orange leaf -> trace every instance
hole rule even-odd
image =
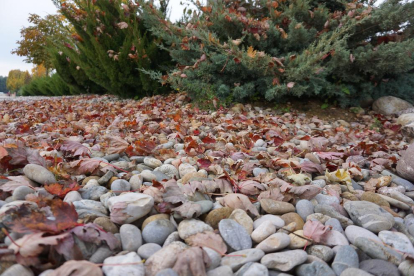
[[[255,58],[255,57],[257,53],[257,51],[252,48],[254,47],[250,46],[249,47],[247,51],[247,55],[251,58]]]
[[[1,159],[6,156],[8,155],[8,153],[6,149],[4,147],[0,146],[0,159]]]
[[[80,189],[80,186],[75,182],[71,182],[73,183],[55,183],[47,185],[44,185],[45,190],[50,193],[59,197],[62,199],[66,196],[66,194],[72,191],[76,191]]]

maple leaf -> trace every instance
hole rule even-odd
[[[202,276],[207,275],[206,268],[210,266],[211,261],[208,255],[202,248],[196,247],[192,247],[183,251],[178,254],[177,259],[172,269],[179,275],[195,275]]]
[[[314,220],[316,221],[309,220],[304,224],[303,228],[303,232],[304,236],[311,239],[316,242],[320,242],[324,240],[331,229],[331,227],[329,226],[324,226],[320,221]]]
[[[90,150],[87,147],[76,141],[69,140],[65,140],[62,144],[60,148],[60,150],[69,152],[74,156],[89,156],[89,154]]]
[[[156,146],[155,142],[150,140],[138,140],[134,142],[136,152],[139,154],[144,155],[148,155],[152,154]]]
[[[76,235],[77,237],[86,242],[93,243],[100,245],[104,240],[112,251],[113,250],[120,246],[119,241],[111,232],[106,232],[97,225],[93,223],[88,223],[88,224],[77,226],[70,230],[70,232]]]
[[[0,146],[0,159],[5,158],[3,157],[8,156],[8,151],[2,146]]]
[[[23,257],[34,257],[38,256],[42,252],[44,248],[43,246],[52,245],[58,245],[59,241],[71,235],[70,233],[65,233],[58,235],[54,236],[42,237],[47,233],[41,232],[39,233],[28,234],[17,240],[9,246],[9,250],[10,249],[14,250],[15,254],[19,254]]]
[[[28,164],[27,157],[27,153],[26,148],[22,147],[18,147],[16,148],[7,148],[8,155],[12,158],[11,159],[9,162],[10,164],[15,165],[23,165],[21,166]]]
[[[241,193],[249,195],[254,195],[258,194],[261,190],[265,190],[265,187],[260,183],[256,181],[252,180],[247,180],[239,183],[238,186],[240,190]]]
[[[201,205],[191,201],[186,201],[188,202],[185,202],[180,206],[176,208],[173,208],[172,211],[173,211],[181,216],[185,218],[192,218],[199,217],[202,213]]]
[[[103,274],[102,270],[97,264],[87,261],[82,260],[82,261],[71,260],[66,262],[63,265],[52,271],[47,274],[49,276],[102,276]]]
[[[59,233],[64,230],[72,228],[77,225],[78,215],[73,205],[56,198],[57,199],[49,200],[45,199],[47,202],[47,206],[40,209],[33,209],[27,204],[23,204],[16,208],[6,211],[6,214],[9,214],[11,219],[3,222],[3,224],[10,228],[15,232],[19,233],[38,232],[40,231],[55,234]]]
[[[204,169],[208,169],[212,163],[210,160],[206,159],[198,159],[197,162],[198,163],[200,168]]]
[[[77,183],[78,182],[71,182],[59,181],[59,183],[47,184],[49,185],[44,185],[45,190],[51,194],[55,195],[62,199],[70,192],[73,191],[77,191],[81,188],[80,187]]]
[[[12,180],[0,186],[0,190],[4,191],[5,192],[11,192],[15,190],[17,188],[21,186],[25,186],[33,188],[34,183],[26,177],[24,176],[9,176],[8,179]]]
[[[206,231],[206,232],[197,233],[197,234],[191,236],[185,240],[188,245],[196,247],[207,247],[212,249],[219,253],[221,255],[225,254],[227,250],[227,247],[223,240],[221,236],[215,233],[210,231]]]
[[[235,209],[241,209],[245,211],[249,211],[252,214],[256,216],[260,216],[255,206],[252,204],[247,196],[242,194],[229,194],[224,197],[216,199],[220,202],[221,205]]]
[[[105,139],[108,143],[109,146],[106,151],[107,151],[108,154],[120,153],[125,152],[129,145],[129,143],[120,137],[116,136],[106,136]]]
[[[314,173],[319,172],[321,175],[324,172],[323,167],[319,164],[314,163],[309,161],[304,161],[304,162],[300,164],[300,166],[301,170],[310,173]]]
[[[251,46],[249,46],[247,51],[247,55],[251,58],[255,58],[257,53],[256,49],[255,51],[254,48]]]
[[[179,203],[183,203],[187,201],[187,199],[183,192],[180,188],[176,183],[175,181],[168,181],[164,184],[165,190],[165,191],[163,195],[163,200],[166,202],[174,204]]]
[[[97,159],[87,158],[85,158],[68,163],[64,164],[64,170],[70,173],[77,174],[77,175],[86,174],[96,174],[102,161]]]
[[[321,158],[325,159],[329,159],[333,160],[338,159],[344,155],[344,153],[338,152],[316,152],[317,155]]]

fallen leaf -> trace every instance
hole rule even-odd
[[[255,195],[261,193],[259,192],[265,190],[265,187],[260,183],[256,181],[252,180],[247,180],[239,183],[238,186],[240,190],[241,193],[248,195]]]
[[[185,218],[194,218],[199,217],[202,213],[201,205],[191,201],[186,201],[188,202],[185,202],[180,206],[173,209],[171,210],[173,211],[179,215]]]
[[[45,190],[51,194],[55,195],[62,199],[70,192],[73,191],[77,191],[81,188],[80,187],[77,183],[78,182],[70,182],[60,181],[59,183],[55,183],[46,185],[44,185]]]
[[[211,261],[207,253],[202,249],[198,247],[192,247],[185,250],[178,255],[175,263],[172,269],[179,275],[186,275],[205,276],[207,275],[206,270],[211,265]]]
[[[62,144],[60,148],[60,150],[64,151],[69,152],[74,156],[89,156],[89,154],[90,150],[87,147],[76,141],[69,140],[65,140]]]
[[[49,276],[102,276],[103,274],[102,270],[97,264],[87,261],[81,261],[72,260],[65,262],[63,265],[47,274]]]
[[[86,174],[96,174],[99,169],[100,164],[102,161],[97,159],[87,158],[85,158],[68,163],[64,164],[63,169],[64,167],[64,170],[70,173],[79,175]]]
[[[304,236],[311,239],[316,242],[320,242],[324,240],[326,236],[329,232],[331,230],[331,226],[325,226],[319,221],[315,221],[309,220],[304,224],[303,228],[303,232]]]
[[[310,182],[311,180],[308,175],[303,174],[299,173],[301,174],[294,174],[287,176],[288,179],[293,181],[296,184],[301,186],[305,185],[305,184]]]
[[[109,154],[120,153],[125,152],[129,145],[129,143],[120,137],[116,136],[105,136],[105,140],[106,140],[109,146],[106,150],[107,153]]]
[[[252,215],[258,216],[259,214],[255,206],[252,204],[247,196],[242,194],[229,194],[224,197],[216,199],[219,201],[221,205],[235,209],[241,209],[245,211],[249,211]]]
[[[194,235],[191,236],[185,240],[188,245],[198,247],[207,247],[212,249],[219,253],[220,255],[224,255],[227,251],[227,247],[223,240],[221,236],[215,233],[210,231],[205,231],[207,232],[198,233]]]
[[[120,246],[119,241],[111,232],[106,232],[97,225],[93,223],[89,223],[84,225],[74,227],[70,232],[76,235],[77,237],[86,242],[93,243],[100,245],[104,240],[111,250],[113,250]]]
[[[4,191],[5,192],[12,192],[17,188],[21,186],[24,186],[31,187],[34,189],[33,187],[34,183],[26,177],[24,176],[9,176],[8,179],[12,180],[0,186],[0,190]]]

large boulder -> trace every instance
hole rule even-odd
[[[398,112],[414,107],[410,103],[406,101],[396,97],[390,96],[385,96],[378,99],[373,103],[372,108],[375,111],[382,114],[386,115],[390,115],[397,114]]]
[[[398,175],[405,179],[406,179],[413,182],[414,180],[414,143],[412,143],[402,155],[398,162],[397,161],[397,166],[396,168]]]

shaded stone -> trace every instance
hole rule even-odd
[[[414,143],[412,143],[401,156],[397,163],[397,167],[396,168],[398,175],[405,179],[410,181],[414,181]]]
[[[289,236],[291,240],[289,245],[289,249],[296,249],[303,248],[306,246],[312,245],[311,244],[311,242],[301,237],[304,237],[303,230],[296,230],[298,231],[294,231],[294,233],[289,234]]]
[[[310,255],[311,255],[315,256],[324,261],[328,263],[329,262],[332,260],[335,255],[335,253],[330,247],[322,245],[313,245],[311,246],[306,248],[306,252]]]
[[[141,263],[141,259],[136,252],[131,252],[124,255],[119,255],[111,257],[106,258],[104,262],[105,265],[101,268],[106,276],[130,275],[139,276],[145,276],[145,270],[144,265],[145,264]],[[123,263],[127,264],[128,263],[138,263],[135,265],[118,265]],[[109,265],[111,264],[119,264],[116,266]]]
[[[332,264],[332,268],[335,272],[338,276],[339,275],[346,269],[351,267],[358,268],[359,264],[359,261],[358,256],[355,250],[352,246],[348,246],[344,245],[346,246],[341,246],[337,252],[334,260]]]
[[[254,229],[256,229],[258,227],[264,222],[269,220],[270,221],[275,225],[277,229],[281,228],[286,225],[285,224],[285,223],[281,217],[274,215],[267,214],[267,215],[262,216],[257,219],[253,222]]]
[[[285,223],[285,225],[291,224],[289,223],[295,222],[296,224],[295,232],[297,230],[302,230],[304,225],[304,221],[299,214],[292,212],[290,213],[288,213],[281,216],[282,220],[283,219]]]
[[[317,261],[313,261],[312,263],[308,264],[303,264],[297,267],[295,270],[297,276],[336,276],[335,272],[325,263]]]
[[[230,219],[224,219],[220,221],[218,226],[220,234],[230,250],[234,251],[246,249],[250,249],[252,246],[252,241],[250,236],[244,228],[239,224],[235,221]]]
[[[399,272],[397,267],[393,264],[387,261],[378,259],[371,259],[373,260],[368,260],[362,261],[359,265],[360,269],[372,274],[372,275],[379,276],[384,276],[399,275]]]
[[[186,219],[181,222],[178,226],[178,233],[180,237],[180,238],[184,240],[193,235],[206,231],[213,231],[213,228],[207,224],[199,220],[193,219]]]
[[[233,271],[231,267],[227,265],[223,265],[225,266],[220,266],[207,272],[207,276],[233,276]]]
[[[385,246],[381,243],[379,243],[363,237],[358,237],[353,244],[367,254],[370,257],[374,259],[379,259],[387,261],[392,263],[396,265],[399,265],[403,260],[403,254],[396,251],[387,246]]]
[[[115,234],[115,233],[119,233],[118,227],[108,218],[106,217],[98,217],[92,222],[98,225],[104,230],[107,232],[109,232]]]
[[[300,215],[303,220],[307,220],[305,219],[310,215],[314,213],[314,205],[308,200],[304,199],[297,201],[295,208],[296,208],[296,212]]]
[[[141,231],[135,225],[129,224],[125,224],[120,227],[120,231],[119,231],[121,238],[122,249],[125,251],[137,251],[138,249],[142,244],[142,238]]]
[[[253,222],[252,218],[243,210],[241,209],[236,209],[235,208],[229,217],[229,219],[233,219],[234,220],[242,226],[244,227],[248,234],[251,234],[253,231]]]
[[[377,235],[384,244],[387,244],[396,250],[405,253],[412,255],[414,255],[414,248],[412,244],[408,238],[405,234],[398,232],[386,231],[382,231]]]
[[[165,219],[169,220],[170,216],[167,214],[155,214],[157,215],[148,216],[150,217],[146,218],[142,224],[142,225],[141,229],[144,230],[147,224],[156,220],[163,219]]]
[[[44,167],[36,164],[28,164],[23,168],[23,172],[27,178],[41,184],[50,184],[55,183],[57,182],[55,177],[54,174]]]
[[[268,237],[276,232],[276,228],[273,223],[269,221],[266,221],[263,223],[257,228],[252,232],[251,237],[254,242],[259,243],[266,239]]]
[[[370,231],[358,226],[352,225],[350,226],[348,226],[345,230],[345,234],[348,239],[350,243],[354,244],[356,239],[359,237],[365,237],[365,238],[380,242],[382,242],[379,237]]]
[[[346,217],[342,215],[333,209],[331,205],[318,204],[314,209],[316,213],[321,213],[330,217],[338,219],[341,224],[342,227],[345,228],[350,225],[354,225],[353,221]]]
[[[275,233],[270,236],[264,240],[255,247],[258,249],[260,249],[266,253],[276,252],[285,248],[290,244],[291,239],[289,235],[285,233]]]
[[[344,270],[340,276],[373,276],[373,274],[371,274],[361,269],[355,268],[346,268],[348,269]]]
[[[268,269],[263,265],[258,263],[250,262],[242,266],[235,274],[235,276],[267,276],[268,274]]]
[[[170,220],[164,219],[160,219],[151,222],[146,225],[142,232],[142,236],[146,244],[147,243],[155,243],[161,245],[163,245],[168,236],[176,230],[176,229],[174,225]]]
[[[391,115],[396,114],[399,112],[413,107],[410,103],[406,101],[396,97],[390,96],[384,96],[379,98],[373,103],[372,108],[375,111],[384,115]]]
[[[173,242],[167,246],[156,252],[146,260],[145,265],[145,276],[153,276],[163,269],[172,268],[176,261],[179,254],[189,247],[185,244],[177,241]]]
[[[151,256],[158,251],[162,249],[162,248],[159,244],[151,243],[147,243],[140,246],[137,252],[140,257],[146,260],[147,259]]]

